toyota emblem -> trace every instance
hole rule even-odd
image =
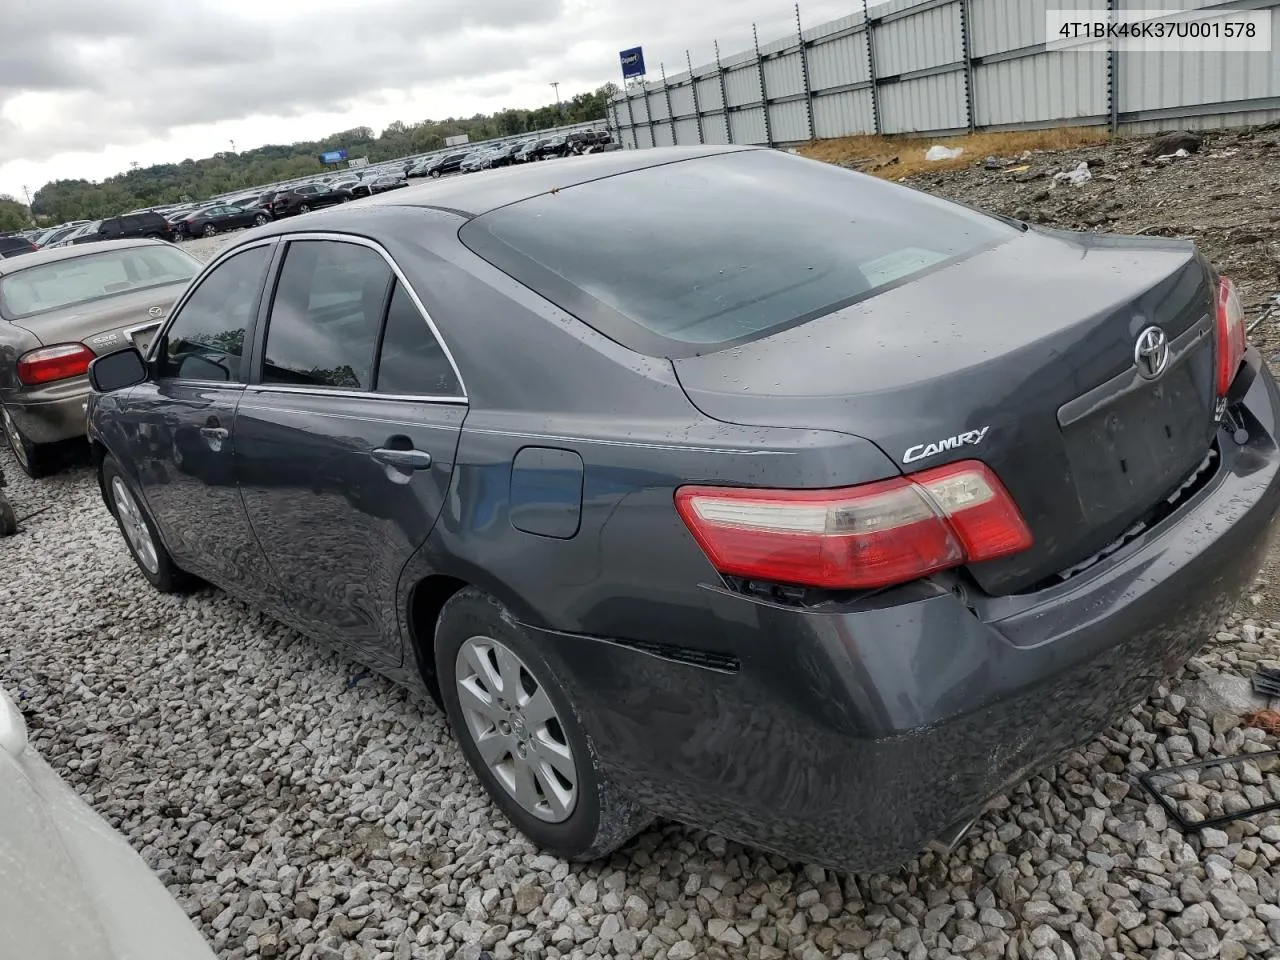
[[[1135,364],[1141,377],[1148,380],[1154,380],[1160,377],[1168,367],[1170,356],[1170,350],[1167,336],[1161,328],[1152,326],[1141,331],[1136,341],[1134,354]]]
[[[163,308],[159,306],[152,306],[148,311],[149,316],[153,318],[160,318],[163,314]]]

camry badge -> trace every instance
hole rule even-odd
[[[914,445],[908,448],[903,455],[902,459],[904,463],[910,463],[933,456],[943,452],[960,448],[966,445],[977,445],[981,443],[990,430],[989,425],[931,443]]]

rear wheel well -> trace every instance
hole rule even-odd
[[[409,627],[422,677],[433,699],[443,708],[435,665],[435,632],[440,613],[446,602],[455,594],[469,585],[463,580],[445,575],[431,575],[414,587],[409,602]]]

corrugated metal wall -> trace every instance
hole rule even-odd
[[[1280,119],[1280,43],[1266,53],[1066,52],[1045,50],[1046,9],[1078,9],[1105,19],[1108,0],[892,0],[871,7],[869,24],[861,12],[762,43],[758,49],[723,57],[661,81],[637,85],[616,97],[613,113],[624,147],[729,143],[791,145],[812,139],[874,133],[931,135],[977,129],[1108,123],[1116,130],[1144,131],[1175,122],[1201,128]],[[1223,5],[1221,0],[1178,0],[1172,4],[1142,0],[1115,0],[1118,9],[1194,8]],[[1270,9],[1274,37],[1280,41],[1280,0],[1248,0],[1247,9]]]

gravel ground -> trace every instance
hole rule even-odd
[[[331,960],[507,958],[855,958],[1058,960],[1143,957],[1155,960],[1280,957],[1280,813],[1185,838],[1139,790],[1133,776],[1155,765],[1274,748],[1263,730],[1240,726],[1236,715],[1253,706],[1245,680],[1261,661],[1280,660],[1280,622],[1231,618],[1178,677],[1101,737],[1002,798],[949,858],[925,854],[895,874],[854,878],[785,862],[707,833],[658,824],[603,863],[575,866],[539,853],[488,804],[435,708],[211,589],[182,598],[159,596],[137,574],[84,466],[31,484],[6,452],[0,454],[23,531],[0,545],[0,683],[19,698],[37,748],[142,853],[224,959],[294,957]],[[1217,791],[1199,783],[1180,788],[1183,802],[1208,813],[1280,794],[1280,766],[1260,758]]]
[[[180,242],[180,247],[202,261],[207,261],[213,257],[215,253],[230,242],[236,239],[238,231],[228,234],[221,234],[211,238],[197,238]]]

